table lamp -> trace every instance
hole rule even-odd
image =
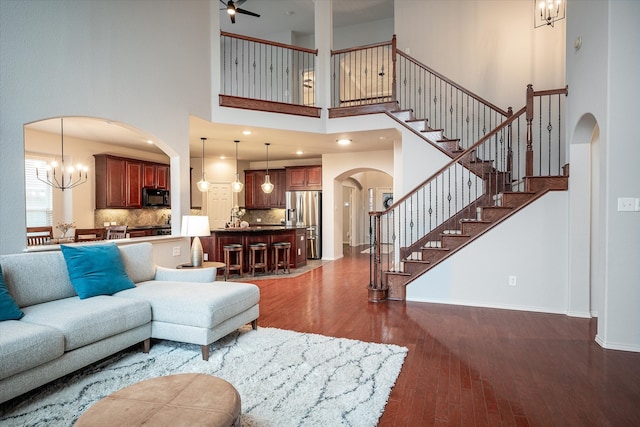
[[[208,216],[182,216],[182,222],[181,235],[184,236],[193,237],[193,241],[191,247],[191,262],[193,267],[199,267],[203,265],[203,248],[199,238],[199,236],[210,236],[211,232],[210,231],[209,220]]]

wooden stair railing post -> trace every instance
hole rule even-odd
[[[507,136],[507,160],[506,171],[509,176],[508,178],[510,182],[512,178],[513,164],[513,150],[512,146],[513,140],[513,132],[512,123],[510,123],[508,127]],[[508,107],[508,119],[513,115],[513,111],[512,107]]]
[[[397,104],[397,99],[396,76],[396,67],[397,57],[396,52],[397,46],[396,35],[394,34],[392,38],[392,44],[391,42],[392,50],[392,85],[391,83],[392,91],[392,101]]]
[[[388,292],[387,286],[383,284],[382,277],[381,246],[380,248],[381,234],[381,212],[370,212],[370,225],[369,229],[370,235],[370,283],[368,289],[368,298],[369,302],[378,302],[386,300]]]
[[[534,163],[533,142],[533,137],[532,124],[534,113],[534,92],[532,84],[528,84],[526,92],[526,157],[525,176],[533,176]]]

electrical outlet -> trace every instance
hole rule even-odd
[[[256,221],[257,223],[261,223],[261,218],[257,218]]]
[[[508,281],[509,286],[514,286],[514,288],[517,284],[517,276],[509,276],[509,283]]]
[[[180,247],[173,247],[173,256],[180,256],[181,250],[180,252]]]
[[[620,211],[634,211],[635,209],[635,199],[633,198],[618,198],[618,203],[617,210]]]
[[[208,253],[204,253],[203,255],[203,259],[204,261],[208,261]]]

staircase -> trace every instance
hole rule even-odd
[[[386,113],[392,118],[450,157],[451,161],[409,194],[384,211],[370,213],[371,245],[371,270],[369,292],[369,301],[406,300],[406,287],[414,280],[473,241],[548,192],[568,189],[568,166],[563,161],[560,126],[552,122],[554,113],[547,107],[558,101],[558,112],[564,111],[561,100],[567,93],[566,89],[536,92],[528,85],[525,106],[515,113],[510,110],[507,118],[466,149],[458,138],[448,138],[444,129],[429,127],[429,118],[416,118],[411,108]],[[392,249],[385,254],[380,250],[383,246]],[[537,116],[538,127],[533,125]]]
[[[426,241],[416,250],[409,252],[406,248],[403,252],[403,271],[384,271],[384,280],[388,291],[387,300],[406,300],[406,286],[416,278],[425,273],[475,240],[548,192],[568,189],[568,176],[525,179],[525,185],[529,188],[536,187],[537,191],[526,191],[520,192],[504,191],[495,196],[495,204],[477,207],[475,217],[457,219],[457,228],[448,228],[431,232],[425,239]]]

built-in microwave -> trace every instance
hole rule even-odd
[[[142,188],[142,201],[143,207],[148,208],[170,208],[170,194],[169,190],[162,189],[146,188]]]

